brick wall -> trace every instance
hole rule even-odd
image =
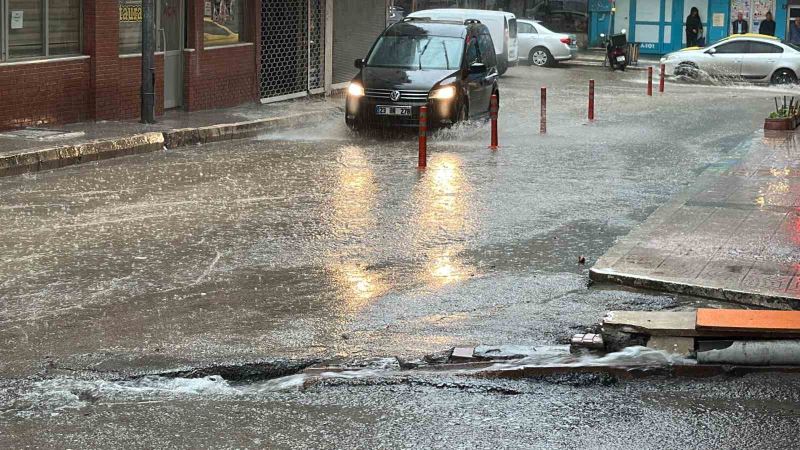
[[[89,120],[116,120],[137,118],[140,114],[141,57],[120,58],[118,54],[119,16],[119,0],[83,0],[83,54],[90,58],[77,60],[55,60],[24,64],[0,64],[0,130],[33,125],[65,123]],[[184,82],[184,108],[189,111],[237,105],[258,100],[258,77],[260,10],[260,0],[248,0],[248,19],[243,33],[252,45],[205,50],[203,46],[203,0],[188,0],[187,47],[196,50],[185,52]],[[163,115],[164,60],[162,55],[156,55],[156,115]]]
[[[141,101],[140,97],[141,81],[141,57],[134,57],[118,58],[114,89],[113,110],[109,113],[116,119],[131,119],[140,117]],[[164,60],[163,55],[155,55],[156,69],[155,101],[156,109],[156,116],[162,115],[164,111],[163,91],[164,81]],[[100,99],[107,101],[112,105],[112,99]]]
[[[248,18],[245,23],[244,38],[252,45],[205,49],[203,43],[203,0],[188,0],[187,26],[188,47],[196,50],[185,53],[184,90],[185,109],[191,111],[221,107],[228,107],[259,100],[258,89],[259,75],[258,66],[260,42],[260,1],[248,0]]]
[[[240,47],[235,47],[187,52],[185,58],[187,71],[186,72],[185,99],[186,109],[190,111],[220,107],[226,107],[238,105],[250,101],[256,101],[254,94],[254,84],[257,79],[257,68],[255,64],[254,51],[255,45]]]
[[[0,129],[4,129],[47,124],[83,121],[90,117],[88,109],[89,72],[90,64],[88,59],[79,60],[28,64],[16,64],[0,66],[0,110]]]

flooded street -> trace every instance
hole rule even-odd
[[[699,175],[757,138],[774,96],[799,94],[798,89],[667,83],[667,93],[647,98],[645,71],[614,72],[573,66],[548,69],[520,66],[501,78],[500,150],[489,151],[489,125],[480,122],[442,131],[429,138],[428,169],[418,171],[415,133],[361,136],[346,130],[343,114],[255,138],[134,156],[0,179],[0,349],[0,447],[92,448],[101,444],[152,447],[281,448],[580,448],[687,448],[785,448],[793,445],[800,420],[800,379],[787,375],[760,375],[699,381],[659,378],[612,382],[592,376],[513,381],[467,379],[456,373],[407,375],[397,370],[377,377],[331,377],[306,388],[298,377],[240,382],[220,378],[129,378],[138,375],[257,361],[380,358],[415,358],[452,347],[484,344],[555,345],[598,321],[608,309],[679,309],[707,304],[709,300],[589,284],[588,267],[622,237]],[[548,87],[547,135],[539,135],[539,87]],[[586,122],[588,79],[596,79],[596,121]]]

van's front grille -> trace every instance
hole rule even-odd
[[[418,90],[399,90],[400,96],[396,101],[398,102],[423,103],[428,101],[428,91]],[[365,89],[365,93],[367,97],[392,101],[391,96],[393,90],[387,89]]]

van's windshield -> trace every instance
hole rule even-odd
[[[422,69],[455,70],[460,69],[463,52],[464,40],[460,38],[424,35],[406,35],[394,36],[381,36],[367,62],[367,66],[424,70]]]

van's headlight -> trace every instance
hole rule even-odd
[[[442,87],[435,90],[431,92],[432,93],[428,96],[432,99],[445,100],[454,98],[456,94],[456,88],[453,86],[445,86],[447,87]]]
[[[351,82],[348,87],[348,95],[354,97],[360,97],[365,95],[365,93],[364,89],[362,85],[356,82]]]

